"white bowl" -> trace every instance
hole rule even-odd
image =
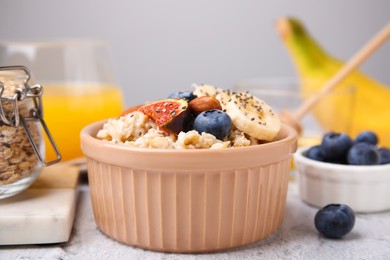
[[[305,157],[303,154],[309,147],[303,147],[298,150],[294,156],[297,172],[297,178],[299,189],[299,193],[302,200],[311,205],[320,208],[331,203],[340,203],[349,205],[355,212],[366,213],[384,211],[390,209],[390,164],[371,166],[357,166],[326,163],[313,160]]]

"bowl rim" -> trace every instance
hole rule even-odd
[[[289,126],[283,125],[279,134],[280,140],[264,144],[242,147],[214,149],[177,149],[143,148],[133,147],[126,145],[116,144],[96,138],[96,133],[102,126],[105,121],[98,121],[87,126],[80,132],[81,142],[81,149],[84,155],[92,162],[106,163],[111,165],[115,165],[127,168],[137,169],[162,170],[168,172],[174,171],[186,172],[190,171],[200,173],[206,171],[218,171],[233,170],[251,168],[256,168],[267,165],[277,165],[290,159],[297,148],[297,134],[295,130]]]
[[[102,126],[108,119],[95,122],[88,125],[83,128],[80,133],[80,138],[85,139],[99,146],[116,149],[142,153],[159,154],[163,153],[166,154],[188,153],[195,154],[211,154],[224,152],[228,151],[235,152],[255,150],[259,150],[259,147],[266,148],[272,146],[276,146],[281,145],[285,143],[295,143],[291,149],[291,153],[294,153],[297,149],[297,142],[298,134],[294,128],[284,123],[282,123],[280,131],[284,130],[287,134],[285,137],[271,142],[261,144],[242,147],[236,147],[216,149],[175,149],[153,148],[147,148],[133,147],[128,145],[122,144],[116,144],[103,140],[96,138],[96,133],[95,129],[99,126]]]
[[[305,157],[303,154],[305,152],[310,148],[313,146],[302,146],[304,147],[299,147],[294,155],[294,159],[298,162],[296,163],[301,163],[307,165],[318,168],[334,170],[334,169],[338,169],[350,171],[362,171],[360,172],[368,171],[372,172],[373,171],[377,171],[388,170],[390,175],[390,164],[378,165],[347,165],[331,163],[318,161]]]

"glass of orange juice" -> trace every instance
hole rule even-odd
[[[108,52],[108,46],[106,42],[94,40],[63,40],[59,41],[19,42],[6,42],[0,43],[0,65],[24,65],[30,69],[33,81],[43,86],[44,91],[43,100],[43,106],[44,118],[60,151],[63,161],[79,158],[83,156],[80,147],[79,133],[83,127],[93,122],[117,116],[122,112],[124,106],[121,88],[115,82],[110,64]],[[54,150],[48,148],[52,147],[46,144],[46,156],[48,160],[55,158]]]

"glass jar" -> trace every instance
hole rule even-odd
[[[0,199],[15,195],[29,187],[37,178],[44,167],[60,161],[61,157],[57,148],[50,134],[42,117],[41,100],[43,89],[40,85],[28,86],[28,81],[30,77],[28,69],[21,66],[11,66],[7,67],[0,67]],[[57,154],[57,159],[50,161],[45,161],[45,144],[43,138],[43,132],[49,137],[51,143]]]

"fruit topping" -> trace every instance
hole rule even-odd
[[[325,160],[323,154],[322,155],[322,150],[320,145],[316,145],[316,146],[311,147],[305,152],[305,156],[308,158],[319,161],[323,161]]]
[[[183,99],[164,99],[160,100],[146,104],[138,108],[138,110],[149,116],[156,124],[159,128],[169,133],[177,134],[187,128],[187,120],[188,122],[190,112],[187,100]]]
[[[176,98],[185,99],[189,102],[197,97],[193,92],[187,91],[182,91],[178,92],[175,92],[169,95],[168,98]]]
[[[333,132],[327,133],[323,136],[321,144],[316,146],[310,147],[303,155],[308,158],[319,161],[331,163],[354,165],[373,165],[386,164],[390,163],[390,151],[388,148],[378,147],[378,139],[376,134],[370,130],[362,132],[353,140],[346,134]]]
[[[133,113],[139,113],[147,116],[148,120],[146,125],[150,126],[149,130],[136,138],[126,138],[117,142],[126,142],[130,145],[140,146],[146,144],[156,136],[164,138],[166,137],[171,138],[172,143],[176,143],[181,132],[186,134],[192,131],[198,135],[204,133],[211,135],[219,143],[223,142],[219,147],[229,147],[246,146],[258,144],[274,140],[278,133],[281,127],[281,122],[277,114],[262,100],[246,92],[234,92],[230,90],[226,90],[205,84],[198,85],[194,84],[194,92],[180,91],[170,94],[168,98],[155,101],[141,105],[130,107],[123,111],[121,115],[117,120],[122,120],[129,121]],[[202,135],[200,141],[205,140],[207,135]],[[104,135],[109,139],[111,135]],[[122,132],[128,131],[124,128]],[[141,127],[137,125],[134,127]]]
[[[215,87],[215,86],[205,84],[201,84],[199,85],[195,85],[195,89],[193,93],[197,96],[199,97],[202,96],[210,96],[215,97],[220,93],[224,90],[223,89]]]
[[[376,134],[374,132],[370,131],[364,131],[357,135],[354,141],[354,143],[369,143],[367,144],[377,145],[378,143],[378,138]]]
[[[390,149],[384,148],[379,148],[378,151],[380,155],[380,164],[389,164],[390,162]]]
[[[229,115],[236,128],[248,135],[260,140],[271,141],[276,137],[281,127],[281,123],[279,118],[267,104],[262,100],[248,93],[235,93],[233,92],[230,97],[225,106],[225,110]]]
[[[321,147],[322,153],[325,159],[336,159],[341,157],[345,157],[346,154],[352,145],[353,141],[352,140],[347,134],[330,132],[324,135],[321,143]]]
[[[203,96],[193,99],[190,103],[189,101],[189,105],[194,114],[197,115],[205,111],[214,109],[221,110],[222,110],[221,104],[220,103],[216,98],[209,96]]]
[[[352,148],[348,151],[347,158],[348,164],[353,165],[375,165],[380,164],[381,159],[378,150],[374,145],[367,143],[362,142],[364,143],[357,143],[351,147]]]
[[[224,140],[229,135],[231,128],[232,122],[228,114],[220,110],[212,109],[213,110],[208,110],[201,113],[195,118],[194,125],[194,130],[200,133],[205,132],[213,135],[220,140]]]
[[[330,204],[319,210],[316,214],[314,222],[316,228],[320,233],[326,237],[331,238],[340,238],[344,236],[350,232],[353,228],[355,223],[355,214],[353,210],[348,206],[344,204]]]

